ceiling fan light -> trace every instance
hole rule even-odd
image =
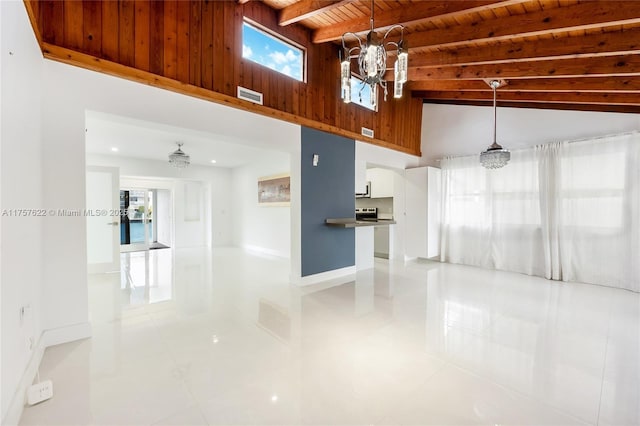
[[[189,166],[190,162],[190,156],[184,153],[181,149],[182,143],[177,143],[179,149],[169,154],[169,164],[177,168],[185,168]]]

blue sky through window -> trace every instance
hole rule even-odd
[[[363,83],[363,81],[356,77],[352,76],[351,79],[351,101],[355,103],[371,110],[376,110],[371,104],[371,89],[369,85]]]
[[[296,47],[274,37],[245,22],[243,24],[243,49],[242,56],[245,58],[291,77],[299,81],[303,81],[303,51]]]

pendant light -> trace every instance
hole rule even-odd
[[[480,162],[486,169],[497,169],[506,165],[510,159],[510,152],[496,142],[497,113],[496,96],[497,89],[502,84],[497,80],[491,80],[488,84],[493,90],[493,110],[494,114],[493,137],[493,143],[484,151],[480,155]]]

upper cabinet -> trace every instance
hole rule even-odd
[[[367,180],[370,184],[371,198],[385,198],[394,196],[394,173],[390,170],[379,168],[371,168],[366,171]]]

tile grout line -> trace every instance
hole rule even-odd
[[[600,417],[602,404],[602,400],[604,391],[604,385],[606,370],[609,345],[611,329],[612,319],[611,317],[613,308],[613,303],[614,293],[610,291],[609,306],[609,312],[606,343],[605,346],[605,350],[602,369],[602,375],[600,392],[597,415],[596,420],[596,425],[600,425]]]
[[[153,325],[154,330],[158,336],[163,346],[169,355],[173,363],[175,369],[180,375],[180,380],[189,395],[195,404],[183,408],[173,413],[162,419],[156,421],[154,424],[157,424],[188,408],[195,406],[202,419],[204,419],[208,426],[208,420],[202,411],[199,400],[195,396],[181,371],[176,358],[172,352],[168,343],[160,331],[158,324],[151,311],[149,313],[146,305],[144,309]]]
[[[444,361],[447,367],[454,367],[475,378],[484,380],[493,385],[505,391],[510,392],[516,395],[539,403],[565,416],[582,423],[589,424],[587,425],[593,424],[563,409],[549,403],[533,395],[511,387],[511,386],[500,383],[485,376],[484,374],[473,371],[453,361],[448,360]]]

